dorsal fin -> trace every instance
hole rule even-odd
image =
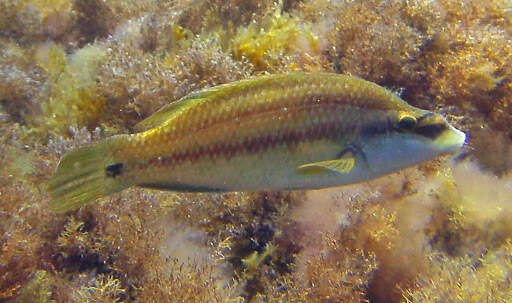
[[[179,100],[166,105],[161,108],[150,116],[135,125],[133,129],[137,132],[140,132],[148,130],[152,128],[166,124],[166,122],[173,118],[184,110],[218,93],[224,94],[234,89],[238,89],[240,90],[245,87],[250,87],[255,85],[262,84],[267,80],[272,80],[271,76],[262,76],[260,77],[250,78],[243,80],[223,84],[191,93]]]
[[[145,131],[150,129],[164,124],[171,119],[181,112],[185,109],[214,94],[218,90],[212,89],[208,89],[202,91],[194,92],[186,96],[179,100],[166,105],[162,107],[157,111],[150,116],[136,124],[133,129],[137,132]]]

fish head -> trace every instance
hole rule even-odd
[[[387,113],[387,117],[389,128],[384,132],[362,138],[360,148],[366,162],[370,169],[370,173],[374,175],[382,175],[411,166],[434,159],[440,156],[459,152],[466,139],[466,134],[457,129],[449,123],[439,114],[428,111],[415,108],[409,110],[401,111],[394,111],[391,113]]]
[[[409,139],[422,141],[434,155],[434,157],[447,154],[454,154],[460,151],[461,148],[465,142],[466,138],[466,134],[457,129],[446,121],[441,115],[431,112],[420,111],[421,115],[416,120],[416,125],[411,131],[412,137]],[[399,124],[406,118],[402,116]]]

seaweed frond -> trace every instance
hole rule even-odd
[[[503,246],[496,251],[487,253],[475,261],[468,257],[462,257],[451,259],[444,255],[431,255],[429,259],[428,271],[419,275],[415,282],[415,287],[410,289],[403,289],[403,302],[426,302],[437,301],[464,302],[473,303],[489,301],[496,302],[509,302],[512,298],[512,283],[510,279],[512,272],[512,243],[508,239]]]
[[[42,94],[40,94],[42,115],[36,123],[48,129],[62,133],[68,130],[70,126],[78,125],[95,126],[99,116],[103,111],[106,100],[98,92],[95,79],[98,67],[105,56],[105,52],[100,46],[90,45],[79,50],[68,57],[60,46],[51,43],[47,48],[41,48],[41,65],[48,75]]]
[[[246,58],[255,66],[257,70],[268,71],[288,71],[304,69],[309,70],[314,70],[314,61],[308,62],[307,57],[312,58],[319,53],[318,38],[311,28],[310,24],[302,22],[296,17],[291,16],[290,14],[282,11],[282,1],[273,6],[267,13],[261,24],[257,23],[252,23],[245,27],[241,27],[233,39],[231,47],[235,58],[239,59]],[[304,66],[309,63],[311,66]],[[317,65],[316,70],[320,69]]]

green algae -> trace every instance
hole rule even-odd
[[[46,82],[43,85],[41,97],[41,110],[42,118],[40,124],[41,126],[51,130],[63,132],[73,125],[94,125],[95,121],[103,110],[106,101],[104,97],[97,92],[97,86],[95,79],[98,67],[101,63],[106,54],[102,48],[92,45],[86,46],[69,56],[64,53],[64,50],[57,45],[52,44],[44,47],[39,51],[41,58],[42,56],[40,65],[47,74]]]

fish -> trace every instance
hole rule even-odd
[[[316,73],[297,72],[261,76],[224,84],[194,92],[161,108],[152,115],[135,125],[133,133],[112,136],[64,155],[59,162],[48,187],[52,199],[49,206],[52,211],[63,212],[74,209],[132,186],[186,192],[270,191],[319,189],[361,182],[375,178],[446,155],[457,153],[464,144],[467,135],[447,122],[440,114],[412,106],[392,92],[376,84],[357,77],[331,73]]]

